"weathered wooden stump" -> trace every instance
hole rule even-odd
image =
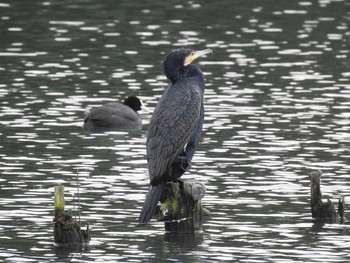
[[[55,186],[54,194],[55,198],[54,226],[54,239],[55,245],[60,246],[87,245],[90,239],[89,226],[87,225],[87,230],[82,230],[80,226],[72,217],[72,213],[68,211],[67,213],[64,209],[65,208],[64,193],[64,186]]]
[[[336,222],[343,223],[345,219],[345,199],[343,196],[339,198],[338,205],[338,210],[337,212],[332,201],[327,199],[326,203],[322,201],[322,195],[320,187],[322,171],[315,171],[310,173],[309,178],[310,176],[311,188],[311,207],[312,217],[316,219],[323,219],[328,220],[332,222]]]
[[[164,221],[166,231],[176,233],[193,233],[202,230],[203,216],[203,209],[201,200],[205,194],[205,188],[203,184],[195,181],[179,181],[177,182],[168,183],[166,186],[164,197],[161,201],[161,205],[159,211],[156,213],[158,221]]]

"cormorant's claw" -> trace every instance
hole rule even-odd
[[[177,160],[173,162],[171,171],[169,175],[172,179],[173,180],[175,180],[179,178],[186,172],[190,169],[191,165],[191,163],[187,160],[185,156],[181,155],[176,159]]]
[[[178,159],[179,159],[180,167],[183,171],[184,172],[188,171],[189,170],[191,166],[191,162],[188,161],[185,156],[179,156]]]

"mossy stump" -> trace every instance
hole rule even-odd
[[[90,239],[89,228],[88,224],[86,230],[82,230],[80,226],[72,217],[72,212],[68,210],[68,212],[64,210],[65,206],[64,195],[64,186],[55,186],[54,194],[55,198],[55,205],[54,220],[53,218],[54,224],[54,241],[56,246],[68,246],[83,245],[87,245]]]
[[[336,222],[343,223],[345,219],[345,199],[342,195],[339,199],[337,212],[334,205],[332,201],[328,199],[325,203],[322,199],[322,195],[320,187],[322,171],[315,171],[310,173],[309,178],[310,176],[311,188],[311,207],[312,217],[319,220],[328,220],[332,222]]]
[[[201,200],[205,194],[205,188],[203,184],[195,181],[179,181],[177,182],[173,182],[166,185],[165,193],[161,201],[161,205],[157,215],[158,221],[164,221],[165,225],[165,231],[175,233],[193,233],[202,230],[203,216],[203,209]]]

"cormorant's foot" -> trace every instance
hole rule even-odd
[[[179,159],[180,167],[184,172],[188,171],[190,169],[191,165],[191,163],[187,160],[185,156],[179,156],[178,159]]]
[[[184,173],[188,171],[191,166],[190,162],[185,158],[187,157],[180,155],[173,163],[171,169],[169,172],[169,178],[171,178],[171,180],[175,180],[181,177]]]
[[[184,187],[184,181],[182,179],[178,178],[176,181],[178,184],[179,182],[180,189],[183,189]]]

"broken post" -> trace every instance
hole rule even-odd
[[[311,207],[312,217],[316,219],[324,219],[336,222],[344,222],[345,216],[345,201],[344,197],[341,197],[338,202],[338,210],[337,212],[332,201],[327,199],[326,203],[322,201],[322,195],[320,187],[322,171],[318,170],[320,171],[315,171],[310,173],[309,178],[310,176],[311,188]]]
[[[88,224],[86,230],[82,230],[79,224],[72,219],[72,212],[70,211],[67,212],[63,209],[65,208],[64,193],[64,186],[55,186],[54,192],[55,202],[54,209],[55,207],[54,218],[54,239],[55,245],[62,246],[82,245],[86,245],[90,239],[89,228]]]
[[[164,221],[165,225],[165,230],[169,232],[182,233],[193,233],[202,230],[203,216],[203,209],[201,200],[205,194],[205,188],[203,184],[195,181],[179,181],[166,184],[165,197],[161,201],[161,205],[157,215],[158,221]]]

